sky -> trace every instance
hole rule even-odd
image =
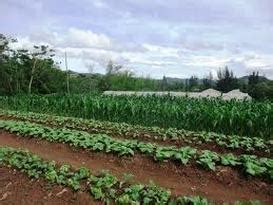
[[[55,49],[56,53],[55,60],[60,63],[61,68],[64,69],[64,52],[67,52],[69,69],[79,72],[87,72],[104,73],[107,63],[111,60],[116,64],[123,65],[124,69],[130,70],[137,76],[160,78],[164,76],[184,78],[193,75],[204,78],[210,71],[215,77],[218,69],[227,66],[239,77],[250,73],[255,70],[273,80],[273,0],[267,0],[123,0],[0,0],[0,33],[18,38],[17,47],[31,48],[35,44],[45,44]]]

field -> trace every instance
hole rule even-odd
[[[0,204],[149,204],[188,205],[227,204],[273,204],[273,104],[269,102],[243,102],[233,101],[227,102],[216,99],[198,99],[163,97],[142,97],[87,95],[55,96],[23,96],[0,97]]]
[[[125,122],[130,124],[148,126],[156,126],[166,128],[171,128],[184,129],[194,131],[212,131],[225,134],[258,137],[273,139],[273,102],[232,101],[228,103],[217,99],[193,99],[184,97],[178,98],[167,96],[160,97],[150,96],[145,97],[121,96],[83,95],[57,96],[34,96],[30,97],[25,95],[12,97],[0,97],[1,108],[8,109],[61,115],[106,121],[119,122],[117,123]]]

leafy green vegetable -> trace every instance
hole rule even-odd
[[[152,157],[158,161],[163,161],[170,160],[180,162],[182,166],[188,164],[190,160],[196,162],[202,166],[211,170],[215,170],[217,165],[233,166],[234,167],[241,168],[248,174],[255,176],[265,176],[272,179],[272,160],[265,158],[258,158],[254,155],[243,155],[235,157],[233,154],[220,154],[207,150],[199,151],[189,146],[182,147],[178,148],[170,146],[164,146],[156,144],[146,143],[135,140],[122,140],[111,137],[106,134],[92,134],[82,131],[71,130],[66,128],[53,128],[33,123],[8,120],[0,120],[0,128],[16,133],[20,134],[26,137],[29,136],[42,138],[51,142],[58,142],[67,143],[71,146],[80,147],[94,151],[98,151],[108,153],[115,153],[121,156],[125,155],[130,156],[134,155],[136,151]],[[59,179],[58,177],[59,183],[63,183],[69,177],[69,173],[66,173],[67,167],[64,166],[62,175]],[[73,184],[75,189],[77,189],[77,183],[71,179],[69,183]],[[9,159],[15,161],[19,161],[22,159],[14,158]],[[29,175],[34,174],[30,172]],[[18,166],[22,166],[20,163]]]
[[[104,122],[93,120],[85,120],[81,118],[77,118],[56,116],[28,112],[28,113],[12,111],[6,111],[0,109],[0,115],[6,115],[20,119],[33,121],[39,123],[49,124],[55,126],[61,126],[69,128],[82,130],[84,131],[89,130],[96,133],[103,133],[113,135],[119,135],[131,137],[135,138],[140,137],[152,138],[156,140],[164,140],[168,139],[177,140],[181,140],[190,144],[199,144],[203,142],[215,142],[217,145],[233,149],[243,149],[249,152],[255,150],[259,150],[267,152],[272,152],[272,147],[270,141],[267,141],[261,138],[253,137],[242,137],[235,135],[228,135],[218,134],[211,132],[195,132],[183,130],[179,130],[175,128],[169,128],[165,129],[157,127],[145,127],[137,125],[131,125],[123,123]]]

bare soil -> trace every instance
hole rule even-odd
[[[102,204],[102,202],[98,202],[94,201],[88,193],[83,191],[75,192],[68,188],[56,185],[51,184],[42,179],[36,180],[28,178],[26,174],[20,172],[14,169],[0,166],[0,204],[3,205],[53,205],[83,205]]]
[[[147,157],[138,154],[133,157],[118,157],[117,155],[94,152],[73,148],[68,145],[59,143],[51,143],[47,141],[33,138],[22,137],[2,131],[0,131],[0,146],[10,146],[16,148],[20,148],[27,149],[33,153],[37,154],[47,160],[53,160],[61,164],[66,163],[71,164],[75,169],[84,166],[94,171],[92,173],[98,173],[102,170],[108,170],[121,179],[124,173],[129,173],[134,175],[134,180],[143,183],[149,183],[150,180],[163,187],[170,189],[174,195],[201,195],[218,203],[227,202],[233,202],[237,200],[250,200],[256,199],[268,204],[273,204],[273,184],[260,179],[244,176],[237,171],[227,167],[218,167],[216,172],[207,171],[192,165],[188,166],[181,166],[170,162],[158,163]]]

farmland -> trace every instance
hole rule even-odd
[[[272,102],[238,101],[222,101],[218,99],[198,99],[146,96],[148,97],[124,96],[105,96],[97,95],[46,96],[23,96],[0,97],[0,171],[4,177],[0,180],[1,186],[5,187],[10,182],[0,196],[11,204],[15,201],[8,195],[17,190],[12,183],[23,183],[25,195],[33,195],[32,203],[43,194],[42,201],[46,203],[81,204],[168,204],[172,205],[197,204],[272,204],[273,198],[273,151],[272,147],[273,119],[273,106]],[[25,199],[16,197],[16,202],[23,204]],[[38,192],[29,187],[37,187]],[[38,187],[48,187],[43,189]],[[19,177],[21,181],[17,182]]]
[[[84,95],[54,96],[31,96],[24,95],[12,97],[0,97],[0,108],[25,111],[29,111],[75,117],[79,117],[87,119],[95,119],[103,121],[121,122],[125,122],[130,124],[148,126],[156,126],[166,128],[171,128],[184,129],[194,131],[211,131],[224,134],[259,137],[268,139],[272,139],[273,127],[273,106],[272,102],[248,102],[232,101],[228,103],[217,99],[193,99],[184,97],[178,98],[174,98],[170,96],[159,97],[151,96],[144,97],[130,96],[120,96]]]

